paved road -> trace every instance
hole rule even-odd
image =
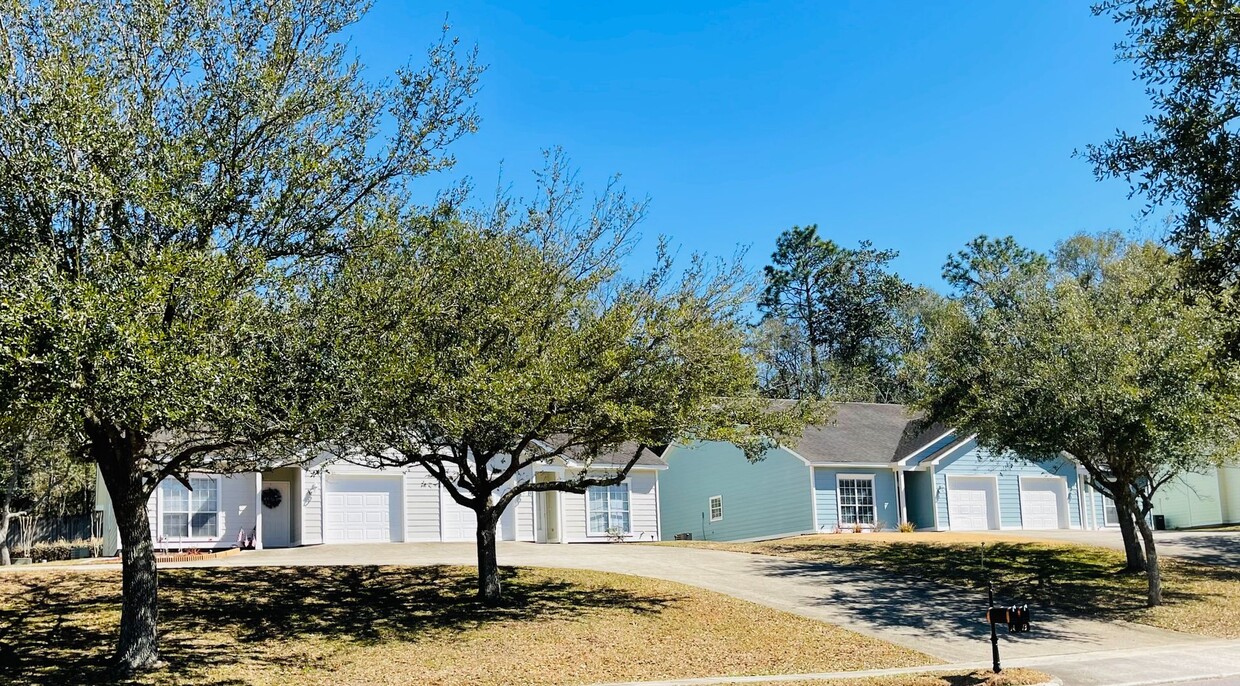
[[[1222,532],[1198,531],[1155,531],[1156,546],[1161,555],[1172,556],[1208,563],[1240,567],[1240,531]],[[1028,532],[994,532],[999,537],[1010,538],[1014,535],[1038,539],[1065,541],[1123,550],[1122,538],[1118,529],[1081,531],[1067,530]]]
[[[871,571],[850,570],[782,558],[696,549],[632,545],[544,545],[505,542],[499,547],[500,563],[507,565],[581,568],[641,575],[694,585],[844,627],[931,654],[947,663],[989,663],[988,627],[979,620],[987,601],[981,594],[932,586]],[[1240,641],[1220,641],[1123,622],[1107,622],[1043,614],[1030,634],[1000,637],[1005,665],[1038,667],[1063,678],[1066,684],[1138,684],[1160,679],[1192,677],[1209,678],[1240,673]],[[324,546],[251,552],[222,560],[225,565],[440,564],[473,564],[474,550],[472,544],[376,544],[347,546]]]

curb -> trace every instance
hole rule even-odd
[[[715,686],[727,684],[772,683],[807,681],[821,681],[920,674],[940,672],[952,672],[988,670],[991,665],[978,663],[958,663],[954,664],[928,665],[915,667],[838,672],[731,676],[718,676],[646,681],[612,682],[596,684],[592,686]],[[1049,681],[1032,685],[1033,686],[1064,686],[1061,679],[1054,677]]]

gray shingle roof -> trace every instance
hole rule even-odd
[[[896,462],[948,432],[948,428],[940,424],[928,422],[919,414],[902,405],[866,403],[838,403],[833,406],[836,412],[828,424],[808,427],[799,441],[790,448],[813,464],[884,464]]]
[[[621,444],[614,449],[595,456],[591,464],[597,466],[625,466],[638,448],[638,444],[634,442],[626,442]],[[667,463],[661,458],[662,448],[652,448],[648,447],[643,449],[634,466],[661,467],[666,467]],[[571,459],[578,458],[584,452],[579,449],[571,449],[566,454]]]

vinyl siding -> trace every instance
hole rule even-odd
[[[305,472],[303,478],[304,487],[302,497],[301,541],[303,545],[316,545],[323,543],[322,520],[322,500],[323,482],[321,470],[311,470]]]
[[[694,539],[715,540],[739,540],[776,537],[783,535],[807,532],[814,530],[812,490],[810,467],[794,455],[780,448],[770,451],[763,460],[751,464],[739,448],[727,442],[705,442],[685,446],[677,445],[668,449],[664,456],[670,467],[660,475],[661,536],[668,541],[677,533],[691,533]],[[713,522],[709,521],[709,497],[723,496],[723,519]]]
[[[656,485],[659,478],[659,472],[655,470],[644,470],[636,468],[630,472],[626,482],[630,487],[629,502],[630,512],[631,540],[659,541],[657,490]],[[588,533],[586,503],[587,494],[577,494],[564,492],[562,498],[565,541],[570,542],[604,542],[608,540],[606,535],[592,535]]]
[[[881,470],[854,468],[837,468],[813,467],[814,494],[817,514],[816,528],[820,532],[833,532],[838,520],[837,478],[841,475],[873,476],[876,514],[877,519],[885,529],[894,529],[899,523],[899,514],[895,473],[890,470]]]
[[[934,498],[941,527],[950,528],[946,486],[948,476],[992,475],[997,477],[998,485],[1000,524],[1001,528],[1022,529],[1019,476],[1061,476],[1067,481],[1067,494],[1068,520],[1071,527],[1080,527],[1080,514],[1078,484],[1075,464],[1062,457],[1050,458],[1034,462],[1011,454],[998,455],[972,442],[947,459],[935,466],[935,489]]]
[[[1189,528],[1199,526],[1217,525],[1223,523],[1223,504],[1220,497],[1220,483],[1217,469],[1211,467],[1206,473],[1185,473],[1166,484],[1156,492],[1153,513],[1165,516],[1167,528]]]
[[[405,473],[405,496],[406,540],[412,542],[440,541],[439,517],[440,499],[438,482],[422,467],[416,466],[408,469]]]

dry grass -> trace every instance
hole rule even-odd
[[[360,567],[176,569],[161,572],[161,634],[166,670],[144,677],[143,683],[288,684],[567,684],[722,675],[780,674],[912,666],[937,662],[925,655],[828,625],[689,586],[631,576],[573,570],[505,569],[506,606],[487,609],[474,601],[472,567]],[[119,622],[120,582],[116,571],[0,574],[0,670],[11,684],[77,684],[100,680]]]
[[[993,535],[942,532],[938,533],[887,533],[856,535],[813,535],[753,543],[679,542],[665,544],[779,556],[846,567],[884,570],[903,577],[918,578],[940,584],[977,588],[982,577],[978,544],[987,542],[987,566],[995,579],[997,595],[1023,597],[1036,606],[1106,619],[1121,619],[1184,632],[1222,638],[1240,638],[1240,569],[1163,558],[1164,606],[1146,608],[1146,576],[1120,573],[1124,561],[1122,552],[1097,547],[1041,541],[1020,535],[1000,538]]]
[[[1049,682],[1053,678],[1044,673],[1027,669],[1009,669],[997,675],[989,671],[907,674],[856,679],[830,679],[824,680],[767,682],[755,684],[749,683],[744,686],[1030,686]]]

